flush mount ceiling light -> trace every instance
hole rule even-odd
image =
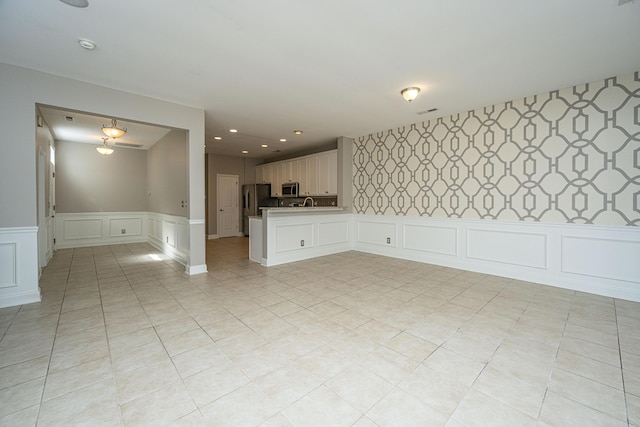
[[[242,154],[248,154],[248,151],[246,150],[242,150]]]
[[[222,140],[222,137],[218,136],[214,136],[214,140]]]
[[[111,126],[102,125],[102,132],[108,137],[113,139],[121,137],[127,132],[127,128],[118,128],[116,119],[112,119],[111,122]]]
[[[410,87],[403,89],[401,92],[401,94],[406,101],[412,102],[417,96],[420,91],[420,88],[416,87]]]
[[[286,138],[282,138],[278,141],[282,142],[286,142],[288,140]]]
[[[96,150],[101,154],[107,156],[113,153],[114,151],[113,147],[108,146],[106,142],[109,138],[108,137],[105,137],[101,138],[103,141],[103,145],[99,146],[96,147]]]
[[[79,38],[81,39],[78,39],[78,42],[81,47],[87,50],[93,50],[97,47],[96,43],[88,39],[83,38]]]
[[[86,8],[89,4],[88,0],[60,0],[61,2],[74,7],[81,8]]]
[[[239,131],[236,129],[229,129],[229,132],[233,133],[237,133]]]
[[[296,135],[300,135],[304,132],[301,130],[295,130],[292,132]]]
[[[261,147],[264,148],[268,148],[268,145],[266,144],[262,144]]]

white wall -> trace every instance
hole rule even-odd
[[[204,191],[204,110],[175,104],[53,75],[0,63],[0,126],[3,130],[0,140],[3,151],[0,162],[0,229],[7,235],[11,235],[13,228],[17,234],[32,229],[35,237],[37,230],[36,160],[34,154],[35,138],[35,105],[41,104],[94,113],[110,117],[125,117],[132,120],[186,130],[188,142],[188,166],[189,206],[187,215],[189,226],[189,250],[187,272],[193,274],[206,271],[205,245]],[[35,267],[26,269],[17,288],[0,297],[0,305],[12,304],[29,301],[12,298],[16,295],[31,295],[38,292],[37,261]],[[37,245],[30,251],[25,245],[26,252],[16,260],[19,271],[33,259],[37,260]]]

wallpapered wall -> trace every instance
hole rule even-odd
[[[357,138],[354,147],[354,212],[366,214],[533,221],[556,223],[582,223],[606,225],[640,225],[640,72],[576,86]]]

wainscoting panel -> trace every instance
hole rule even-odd
[[[323,221],[318,223],[318,242],[319,246],[338,244],[343,243],[350,244],[349,221],[345,220],[340,221]]]
[[[518,265],[528,267],[546,269],[547,265],[547,236],[544,234],[525,233],[513,231],[507,231],[485,230],[474,228],[467,228],[467,257],[473,259]]]
[[[76,240],[87,240],[100,239],[104,236],[102,232],[103,226],[103,218],[64,218],[63,215],[62,229],[62,233],[61,235],[62,241],[68,242]],[[57,216],[60,218],[60,216],[65,214],[61,214]]]
[[[458,252],[457,247],[457,236],[458,232],[456,227],[449,227],[429,226],[422,224],[404,224],[402,229],[403,231],[402,235],[405,249],[426,252],[430,252],[443,255],[456,256]]]
[[[38,227],[13,227],[11,228],[0,228],[0,308],[36,302],[41,300],[38,278],[39,274],[38,259]]]
[[[187,218],[155,213],[147,213],[147,219],[148,223],[147,230],[148,230],[146,238],[148,242],[169,256],[186,266],[188,261],[189,235],[189,227]]]
[[[137,217],[132,218],[111,218],[109,222],[110,235],[111,237],[132,236],[141,236],[143,228],[142,226],[143,218]]]
[[[353,242],[353,249],[359,251],[500,276],[558,287],[640,302],[640,227],[601,226],[570,224],[548,224],[528,222],[427,218],[381,215],[365,215],[353,214],[354,228],[358,231]],[[379,243],[384,230],[402,229],[399,245],[384,245]]]
[[[308,213],[288,215],[267,213],[268,217],[266,235],[266,253],[263,253],[263,266],[271,266],[347,251],[352,248],[352,240],[348,237],[352,235],[352,215],[339,213],[317,215]],[[303,239],[305,246],[300,246]]]
[[[0,244],[0,288],[17,287],[17,242],[4,242]]]
[[[143,242],[147,239],[144,225],[147,220],[147,212],[93,212],[91,213],[60,213],[55,216],[56,242],[56,249],[109,245],[116,244]]]
[[[357,241],[363,243],[388,247],[396,247],[397,241],[398,228],[395,222],[363,220],[356,223],[357,235]]]
[[[640,278],[640,241],[620,240],[597,238],[592,238],[564,235],[562,239],[562,271],[568,273],[631,282],[638,282]]]

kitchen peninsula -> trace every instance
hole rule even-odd
[[[345,212],[344,208],[333,206],[325,207],[262,207],[262,217],[251,217],[249,226],[250,252],[249,256],[251,260],[259,262],[264,266],[272,266],[346,251],[350,250],[350,241],[351,225],[350,214]]]

